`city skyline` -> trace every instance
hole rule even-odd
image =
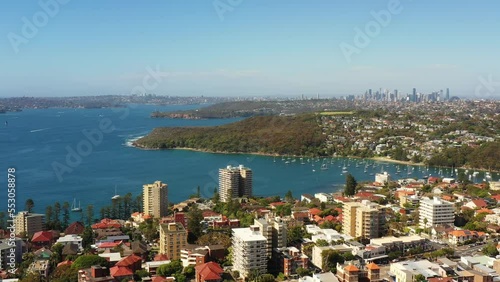
[[[4,66],[0,72],[0,97],[23,96],[69,96],[131,94],[145,88],[148,93],[176,96],[277,96],[319,95],[326,97],[362,94],[368,88],[389,86],[409,93],[414,86],[424,94],[450,87],[458,97],[494,98],[500,96],[500,67],[490,59],[498,56],[497,44],[500,40],[491,33],[498,28],[495,12],[500,5],[494,1],[441,3],[426,1],[386,0],[349,2],[341,1],[296,1],[283,3],[264,1],[231,1],[222,0],[203,2],[181,1],[151,2],[146,6],[129,0],[119,6],[111,2],[98,2],[49,0],[38,2],[2,2],[0,32],[4,39],[0,43],[0,58]]]

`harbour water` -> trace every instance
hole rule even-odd
[[[154,128],[160,126],[211,126],[232,122],[239,119],[203,120],[153,119],[148,115],[155,110],[167,111],[197,108],[201,106],[170,106],[130,105],[125,109],[50,109],[28,110],[0,115],[9,124],[0,128],[0,154],[1,174],[0,187],[7,187],[7,168],[16,167],[17,190],[16,199],[17,211],[23,210],[26,199],[34,199],[36,212],[44,213],[45,207],[57,201],[72,203],[75,198],[80,202],[83,209],[92,204],[96,215],[102,206],[110,204],[116,186],[118,194],[123,195],[130,192],[135,196],[141,193],[143,184],[159,180],[169,184],[169,201],[177,202],[185,199],[200,187],[203,196],[211,197],[218,181],[218,169],[230,165],[244,164],[254,171],[254,194],[262,196],[283,195],[290,189],[297,198],[301,193],[334,192],[341,190],[345,181],[343,170],[353,174],[358,181],[373,181],[376,173],[387,171],[395,178],[409,177],[418,178],[429,175],[449,177],[455,173],[450,169],[428,168],[421,166],[411,166],[368,160],[342,158],[308,159],[232,154],[217,154],[180,150],[142,150],[130,146],[132,141],[147,134]],[[482,171],[474,176],[473,180],[480,181],[486,176]],[[6,210],[7,201],[1,201],[0,210]],[[76,152],[80,159],[74,157],[71,152]],[[495,180],[499,175],[492,173]],[[5,199],[6,191],[0,198]]]

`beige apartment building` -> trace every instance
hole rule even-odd
[[[18,235],[24,232],[29,238],[36,232],[43,231],[45,226],[45,215],[41,214],[28,213],[27,211],[20,211],[16,216],[14,220],[15,233]]]
[[[143,185],[143,211],[144,215],[148,215],[155,218],[159,218],[167,216],[168,208],[168,185],[160,181],[156,181],[152,184],[147,184]]]
[[[273,249],[286,247],[287,241],[287,233],[286,224],[278,217],[269,217],[265,218],[254,219],[254,225],[259,228],[259,233],[266,238],[266,255],[271,259]]]
[[[385,216],[379,205],[368,201],[363,201],[361,202],[350,202],[344,203],[343,216],[343,228],[342,232],[347,235],[357,238],[363,238],[368,239],[380,237],[385,225]]]
[[[170,223],[166,224],[160,224],[160,248],[159,253],[167,255],[170,260],[174,260],[181,259],[181,250],[187,246],[187,232],[183,225],[179,223]]]
[[[242,197],[247,197],[252,196],[252,192],[253,179],[252,170],[243,166],[242,164],[237,167],[227,166],[228,167],[219,170],[219,195],[221,202],[227,202],[231,199]]]

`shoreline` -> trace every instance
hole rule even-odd
[[[387,162],[399,164],[408,165],[421,166],[425,166],[425,164],[423,163],[414,163],[410,161],[405,161],[395,160],[390,158],[384,157],[370,157],[372,158],[367,158],[376,161],[383,162]]]
[[[364,159],[371,160],[379,162],[386,162],[396,164],[416,166],[428,166],[424,163],[413,163],[410,161],[401,161],[392,159],[385,157],[377,157],[363,158],[356,156],[334,156],[336,157],[328,156],[320,156],[310,157],[291,155],[284,155],[267,153],[251,152],[233,152],[213,151],[202,149],[191,148],[187,147],[165,148],[147,148],[138,144],[134,141],[131,145],[131,147],[144,150],[180,150],[196,152],[218,154],[224,154],[228,155],[232,154],[239,155],[252,155],[256,156],[277,157],[312,158],[345,158]],[[484,172],[494,172],[498,173],[499,171],[483,169],[478,168],[462,167],[456,167],[456,169],[467,170],[472,170]],[[454,167],[438,166],[434,166],[432,167],[445,168],[452,168]]]

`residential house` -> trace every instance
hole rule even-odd
[[[209,262],[196,266],[195,268],[195,272],[196,282],[221,282],[222,280],[222,273],[224,272],[220,265],[214,262]]]
[[[455,245],[462,244],[468,241],[473,240],[481,240],[485,238],[486,237],[486,233],[482,232],[467,230],[455,230],[448,233],[448,240],[450,243]]]

